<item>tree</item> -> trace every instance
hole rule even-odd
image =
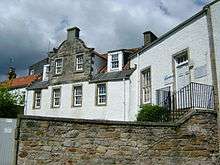
[[[16,118],[17,116],[17,114],[19,114],[23,108],[18,105],[17,106],[18,98],[20,98],[21,97],[16,94],[14,94],[8,90],[8,89],[4,87],[0,87],[0,117],[7,118]]]

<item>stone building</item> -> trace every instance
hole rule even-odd
[[[194,108],[207,109],[218,109],[220,82],[220,72],[219,68],[220,64],[220,30],[220,22],[218,18],[220,15],[220,2],[217,0],[204,7],[201,11],[179,25],[165,34],[158,38],[151,32],[144,32],[144,46],[139,48],[114,50],[103,55],[98,53],[92,48],[86,47],[85,43],[80,39],[79,28],[72,28],[67,30],[67,39],[59,47],[48,54],[48,65],[44,66],[43,80],[33,84],[28,89],[28,95],[25,113],[27,115],[31,115],[53,117],[59,117],[93,119],[118,120],[125,120],[132,121],[136,119],[136,115],[141,105],[146,104],[157,104],[175,109],[185,110]]]

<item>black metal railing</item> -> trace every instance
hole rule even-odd
[[[180,89],[179,91],[171,93],[170,88],[163,88],[156,91],[157,99],[157,104],[160,106],[164,107],[170,114],[170,120],[174,120],[178,119],[187,112],[192,109],[214,109],[214,90],[213,86],[204,84],[196,83],[193,82]]]

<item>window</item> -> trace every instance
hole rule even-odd
[[[34,70],[32,68],[30,71],[30,75],[33,75],[34,74]]]
[[[49,77],[50,67],[49,65],[44,65],[43,77],[43,81],[47,81]]]
[[[74,86],[73,93],[73,106],[82,106],[82,86]]]
[[[83,70],[83,55],[77,55],[76,58],[76,70],[79,71]]]
[[[185,52],[182,54],[177,56],[176,59],[177,64],[181,64],[189,61],[188,60],[187,52]]]
[[[41,104],[41,91],[35,91],[34,94],[34,106],[32,106],[36,109],[40,108]]]
[[[52,100],[53,98],[52,103],[53,103],[52,106],[56,108],[56,107],[60,107],[61,92],[61,89],[59,88],[55,88],[54,90],[53,88],[52,96]]]
[[[106,88],[106,84],[98,84],[97,87],[97,105],[106,105],[107,101],[107,95]]]
[[[63,65],[63,59],[59,58],[61,59],[56,59],[55,62],[55,74],[61,74],[62,73]]]
[[[112,65],[112,69],[117,69],[119,66],[118,54],[113,54],[112,57],[112,62],[111,60]]]
[[[149,68],[145,70],[142,72],[142,102],[143,104],[150,103],[151,101],[151,69]]]

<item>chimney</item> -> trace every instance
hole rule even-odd
[[[67,29],[67,39],[68,41],[72,41],[76,38],[79,38],[80,29],[78,27],[75,27]]]
[[[11,80],[15,78],[16,78],[15,68],[11,67],[10,66],[8,73],[8,79]]]
[[[157,36],[155,35],[150,31],[147,31],[143,33],[144,37],[144,46],[148,45],[157,39]]]

